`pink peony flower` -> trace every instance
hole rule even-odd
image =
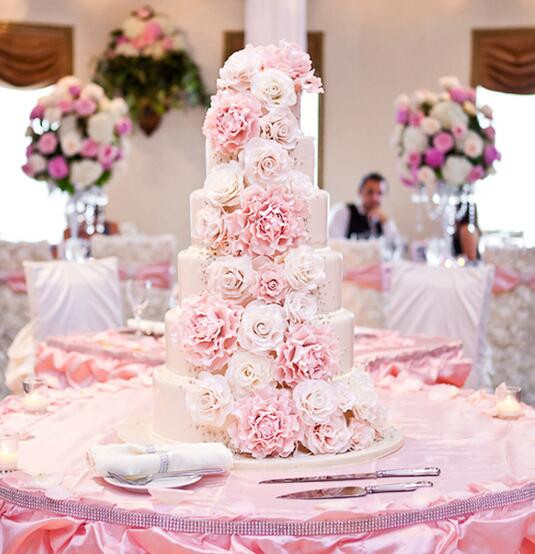
[[[336,375],[340,369],[337,341],[330,329],[324,326],[315,326],[305,323],[290,326],[283,344],[279,351],[274,377],[279,382],[292,387],[304,379],[324,379]]]
[[[74,108],[74,102],[70,99],[62,99],[60,100],[59,100],[57,105],[61,110],[63,114],[72,112]]]
[[[251,186],[242,193],[241,199],[242,209],[234,212],[228,216],[228,233],[235,237],[237,245],[253,255],[263,255],[272,257],[284,253],[290,248],[299,244],[305,235],[305,219],[308,215],[308,205],[303,199],[286,191],[284,185],[278,185],[265,189],[258,186]]]
[[[268,302],[273,302],[283,305],[289,287],[285,272],[284,265],[272,262],[269,258],[259,257],[254,260],[254,268],[257,272],[257,283],[254,293],[257,297],[265,300]]]
[[[99,149],[99,143],[90,138],[87,138],[82,141],[81,156],[88,158],[94,158],[97,156]]]
[[[56,149],[58,142],[56,135],[52,132],[47,132],[42,135],[39,139],[37,144],[39,151],[43,154],[51,154]]]
[[[251,95],[247,93],[238,93],[220,92],[212,98],[212,104],[207,113],[203,127],[203,132],[210,141],[213,148],[221,153],[232,155],[245,146],[246,142],[260,134],[259,120],[261,113],[260,103]]]
[[[375,439],[376,433],[375,429],[368,423],[357,418],[353,418],[348,426],[351,433],[351,446],[353,450],[365,449],[371,445]]]
[[[39,104],[37,104],[32,110],[30,114],[30,119],[32,120],[38,118],[38,119],[42,119],[44,115],[44,111],[45,109],[43,105]]]
[[[444,154],[440,151],[435,148],[428,148],[425,154],[425,163],[431,167],[436,168],[441,167],[444,162]]]
[[[473,167],[468,175],[467,180],[468,183],[473,183],[485,177],[485,172],[484,168],[480,165],[477,165]]]
[[[309,426],[304,430],[302,444],[314,454],[333,454],[342,453],[348,450],[352,444],[352,433],[347,424],[343,413],[335,412],[326,423],[321,423]]]
[[[494,145],[490,144],[486,144],[484,148],[484,154],[483,152],[484,161],[486,165],[490,165],[496,161],[501,160],[501,155]]]
[[[454,141],[453,136],[449,133],[443,131],[439,133],[434,137],[433,141],[433,145],[439,152],[445,153],[452,149],[454,145]]]
[[[74,106],[76,111],[79,115],[83,117],[88,116],[94,113],[96,109],[96,104],[94,100],[88,97],[84,97],[79,99],[75,101]]]
[[[289,456],[295,449],[297,441],[301,438],[301,427],[299,419],[289,393],[287,390],[266,389],[257,394],[243,399],[235,410],[234,414],[235,418],[227,428],[231,445],[237,450],[251,454],[255,458],[261,458],[274,455],[284,457]]]
[[[62,179],[68,176],[69,172],[69,167],[66,160],[63,156],[53,156],[48,163],[48,172],[53,179]]]
[[[109,144],[107,145],[101,145],[98,150],[97,158],[100,163],[104,169],[110,169],[117,158],[118,152],[118,148],[113,145]]]
[[[71,85],[68,87],[68,91],[71,96],[75,98],[76,98],[80,95],[81,89],[82,88],[78,85]]]
[[[179,343],[184,352],[189,363],[195,366],[214,372],[221,370],[238,347],[237,340],[237,333],[241,315],[243,310],[241,306],[225,301],[219,296],[205,292],[202,296],[191,295],[183,299],[181,315],[172,332],[177,334]]]

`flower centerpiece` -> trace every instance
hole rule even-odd
[[[119,28],[112,31],[108,47],[97,63],[95,81],[101,85],[110,96],[120,95],[126,99],[133,118],[148,136],[158,127],[165,112],[172,108],[180,108],[185,105],[207,105],[208,99],[198,66],[186,51],[182,33],[171,19],[164,15],[155,13],[151,7],[146,6],[132,12]]]

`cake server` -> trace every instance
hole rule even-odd
[[[294,499],[307,500],[330,499],[352,498],[364,496],[368,494],[413,491],[419,488],[428,487],[432,487],[433,483],[429,481],[417,481],[419,482],[396,483],[380,485],[372,485],[363,487],[355,486],[337,487],[331,488],[315,489],[291,493],[276,497],[282,499]]]
[[[261,481],[259,484],[277,484],[292,483],[315,482],[344,481],[352,480],[373,479],[395,477],[413,477],[436,476],[440,475],[441,471],[438,467],[424,467],[426,468],[404,469],[378,470],[374,472],[363,473],[343,474],[313,476],[269,479]]]

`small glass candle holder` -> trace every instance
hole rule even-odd
[[[496,416],[503,419],[517,419],[523,415],[523,411],[521,403],[521,387],[513,386],[506,386],[501,393],[496,404]]]
[[[48,385],[46,379],[32,377],[24,380],[23,383],[23,389],[25,394],[22,400],[23,407],[27,412],[36,413],[41,413],[45,412],[50,402],[48,390]]]
[[[0,435],[0,472],[13,471],[18,468],[18,460],[19,438],[15,435]]]

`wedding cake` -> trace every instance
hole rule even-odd
[[[353,367],[353,315],[341,307],[342,256],[327,247],[328,193],[314,186],[314,143],[300,131],[300,99],[302,92],[322,92],[321,80],[314,74],[309,55],[285,41],[276,46],[248,47],[230,56],[220,71],[216,89],[202,129],[206,137],[206,178],[203,188],[191,193],[190,205],[192,245],[178,255],[179,306],[166,315],[166,364],[154,372],[153,433],[159,437],[183,442],[221,441],[240,456],[255,458],[336,454],[365,449],[382,439],[386,428],[385,415],[367,373]]]

